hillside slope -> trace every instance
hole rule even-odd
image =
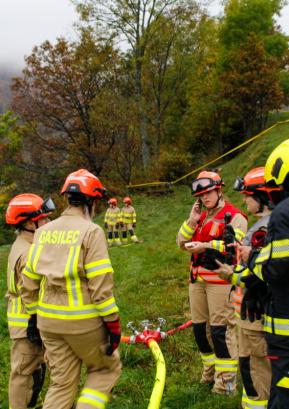
[[[176,234],[182,222],[189,214],[193,201],[188,186],[175,187],[174,193],[168,196],[156,197],[148,197],[144,195],[134,196],[134,203],[138,216],[137,235],[145,241],[141,244],[133,245],[122,248],[111,248],[110,253],[115,272],[116,295],[121,312],[123,332],[129,334],[125,324],[133,320],[137,326],[144,318],[155,322],[159,316],[167,320],[166,330],[189,320],[188,291],[188,256],[177,248],[175,242]],[[238,409],[241,395],[231,398],[213,396],[207,386],[200,385],[198,381],[200,374],[201,364],[192,335],[192,331],[189,329],[164,341],[161,346],[167,365],[167,378],[165,392],[161,407],[163,409]],[[150,351],[139,345],[121,345],[123,371],[119,383],[113,393],[113,400],[109,405],[109,409],[143,409],[147,408],[155,373],[155,366]],[[279,126],[257,142],[251,145],[238,156],[223,166],[223,177],[226,183],[226,191],[233,203],[240,204],[240,195],[232,191],[231,185],[236,175],[242,175],[253,166],[263,165],[270,151],[283,140],[289,138],[289,124]],[[8,409],[7,394],[9,347],[6,326],[4,293],[6,284],[5,271],[8,246],[3,246],[0,250],[1,279],[0,284],[0,349],[0,408]],[[97,222],[103,226],[103,214],[97,217]]]

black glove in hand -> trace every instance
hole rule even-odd
[[[28,321],[27,333],[27,337],[30,342],[36,344],[40,346],[42,345],[42,342],[39,331],[37,327],[37,315],[35,314],[31,316]]]
[[[106,355],[111,356],[113,353],[118,347],[120,342],[121,336],[121,329],[119,317],[117,320],[113,321],[104,322],[108,335],[109,339],[109,346],[108,346],[106,351]]]
[[[260,320],[264,311],[264,305],[266,298],[268,289],[266,284],[255,275],[252,274],[242,278],[241,281],[245,283],[246,289],[242,302],[241,309],[241,319],[245,320],[248,318],[250,322],[254,322],[256,320]]]

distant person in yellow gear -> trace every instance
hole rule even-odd
[[[138,239],[134,232],[134,230],[136,227],[136,213],[134,208],[132,205],[132,199],[129,197],[125,197],[123,200],[124,206],[121,211],[121,219],[122,237],[122,241],[125,245],[126,244],[128,243],[128,239],[127,235],[129,231],[131,238],[132,242],[136,243],[140,241]]]
[[[42,409],[71,409],[78,392],[82,363],[86,366],[87,377],[76,404],[76,409],[105,409],[112,389],[120,376],[121,366],[119,354],[117,350],[121,336],[121,331],[117,305],[113,293],[113,269],[107,251],[107,245],[103,229],[93,222],[97,201],[103,199],[106,194],[105,188],[97,177],[85,169],[81,169],[68,175],[60,192],[66,197],[68,206],[58,218],[37,230],[23,273],[23,284],[21,292],[27,312],[35,315],[35,320],[45,347],[45,355],[50,371],[51,380]]]
[[[121,220],[121,213],[120,208],[116,205],[118,205],[118,202],[116,198],[112,198],[108,200],[109,207],[106,212],[104,222],[105,229],[108,231],[108,236],[107,241],[110,248],[113,245],[119,246],[122,244],[120,239],[119,236],[119,232]]]
[[[15,226],[17,237],[11,248],[8,258],[7,278],[8,290],[6,296],[8,300],[8,310],[7,314],[10,339],[12,340],[11,353],[11,369],[9,383],[9,408],[12,409],[42,408],[42,401],[40,395],[45,376],[44,353],[39,333],[33,331],[33,319],[27,314],[21,297],[19,293],[19,288],[22,284],[22,273],[25,266],[36,229],[48,222],[48,214],[56,208],[50,198],[44,202],[42,198],[34,194],[27,193],[17,195],[9,202],[6,214],[6,223]]]

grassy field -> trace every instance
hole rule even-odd
[[[171,195],[159,197],[135,196],[134,201],[138,217],[137,235],[145,242],[121,248],[111,248],[110,253],[115,272],[115,280],[116,294],[121,313],[123,332],[129,334],[125,324],[132,320],[137,325],[146,318],[155,323],[159,316],[167,320],[166,330],[189,320],[188,293],[188,256],[176,248],[175,237],[180,225],[189,213],[192,203],[189,187],[180,185]],[[237,396],[228,398],[212,395],[209,388],[199,384],[201,364],[190,328],[165,340],[161,345],[167,368],[166,386],[161,409],[239,409],[241,390]],[[149,350],[141,345],[121,345],[120,351],[122,356],[123,370],[120,380],[113,393],[113,398],[108,409],[146,409],[148,404],[155,374],[155,365]],[[280,125],[269,134],[250,146],[238,156],[223,166],[223,177],[226,183],[227,193],[234,203],[241,205],[240,195],[232,192],[231,185],[236,175],[242,175],[253,166],[263,165],[270,151],[283,140],[289,138],[289,125]],[[10,247],[4,245],[0,250],[0,266],[2,271],[0,286],[0,409],[8,409],[7,390],[9,367],[9,341],[6,326],[4,293],[6,284],[5,274],[7,255]],[[103,214],[96,220],[103,226]]]

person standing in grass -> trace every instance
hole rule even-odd
[[[121,212],[119,207],[118,206],[118,202],[116,198],[112,198],[108,200],[109,207],[105,214],[104,224],[105,228],[108,232],[108,239],[107,237],[108,246],[110,247],[114,245],[119,246],[122,244],[120,239],[119,236],[119,232],[121,220]]]
[[[203,369],[201,383],[208,384],[214,384],[213,393],[228,395],[235,393],[236,389],[236,378],[238,366],[238,354],[236,330],[236,320],[234,316],[234,308],[229,299],[231,287],[229,282],[222,279],[212,270],[218,266],[214,263],[215,256],[210,262],[209,257],[213,249],[223,256],[226,250],[224,243],[225,219],[226,212],[231,218],[231,225],[234,230],[236,238],[240,240],[244,237],[247,229],[247,220],[241,211],[228,202],[224,200],[222,192],[223,181],[217,172],[202,171],[192,183],[192,195],[198,199],[193,206],[189,217],[182,225],[178,233],[177,240],[178,246],[191,254],[191,261],[189,290],[190,306],[193,323],[193,329],[196,342],[200,351],[203,363]]]
[[[124,206],[121,210],[121,217],[122,237],[122,241],[125,245],[126,244],[128,243],[128,239],[127,235],[129,232],[132,242],[136,243],[140,242],[139,241],[134,231],[136,227],[136,212],[133,206],[132,205],[132,199],[128,196],[123,199]]]
[[[12,246],[8,257],[7,280],[8,291],[6,296],[8,300],[8,309],[7,313],[9,333],[12,342],[11,351],[11,369],[9,381],[9,408],[12,409],[42,408],[42,401],[40,395],[44,380],[45,374],[45,369],[42,344],[40,337],[33,331],[31,317],[26,312],[19,290],[22,285],[22,273],[26,263],[29,251],[36,229],[37,229],[48,222],[48,214],[55,209],[53,202],[50,200],[44,202],[42,198],[34,194],[27,193],[17,195],[9,202],[6,214],[6,223],[15,226],[17,237]]]

